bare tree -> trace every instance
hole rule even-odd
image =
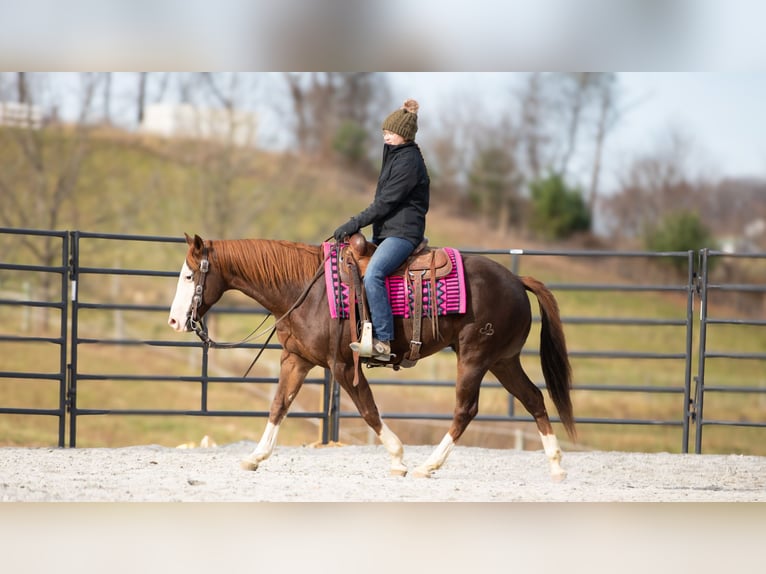
[[[201,73],[184,77],[182,81],[187,101],[195,105],[198,139],[191,147],[185,145],[181,155],[191,159],[194,169],[206,226],[214,235],[221,237],[242,235],[251,227],[259,207],[260,199],[256,190],[251,190],[246,198],[238,195],[238,183],[252,170],[252,152],[256,142],[257,128],[255,116],[245,110],[253,98],[259,79],[258,75],[235,73]]]
[[[440,201],[452,203],[461,213],[466,207],[465,202],[464,186],[461,181],[462,175],[465,171],[464,160],[466,156],[455,137],[450,132],[432,137],[428,149],[429,158],[432,158],[428,165],[432,188],[437,190]]]
[[[308,146],[309,132],[309,114],[306,94],[302,85],[304,80],[300,74],[287,72],[284,75],[285,80],[288,87],[291,100],[296,124],[295,131],[296,140],[299,150],[305,151]]]
[[[103,121],[108,124],[110,124],[112,120],[111,115],[112,93],[112,82],[113,76],[111,72],[104,73],[103,90]]]
[[[297,146],[301,152],[324,156],[331,154],[333,141],[339,127],[344,120],[350,120],[365,128],[370,128],[372,120],[377,121],[388,91],[385,78],[381,73],[365,72],[316,72],[298,73],[288,72],[283,74],[288,90],[296,123],[294,133]]]
[[[98,74],[80,74],[81,89],[78,116],[72,126],[51,122],[43,122],[39,130],[32,127],[12,128],[6,127],[0,128],[0,137],[4,146],[13,151],[14,162],[0,173],[0,184],[3,188],[4,194],[13,205],[13,209],[0,210],[0,219],[5,225],[55,229],[67,209],[75,209],[74,198],[81,167],[89,152],[90,114],[100,78]],[[19,78],[25,85],[26,103],[31,106],[45,107],[43,113],[49,113],[58,106],[58,102],[36,102],[26,78]],[[38,75],[36,87],[41,94],[47,79],[45,75]]]
[[[65,125],[58,122],[43,122],[38,126],[31,124],[19,127],[0,126],[0,146],[8,151],[9,161],[0,172],[0,188],[5,204],[0,213],[0,222],[3,226],[57,230],[62,221],[76,217],[77,208],[76,195],[82,166],[90,151],[90,114],[99,85],[100,74],[80,74],[80,94],[78,115],[72,125]],[[43,110],[43,114],[51,115],[60,104],[57,100],[46,101],[48,74],[24,75],[18,74],[16,88],[30,110]],[[21,242],[43,265],[53,265],[60,253],[59,247],[52,238],[42,243],[34,242],[22,237]],[[41,286],[47,293],[53,278],[45,274]]]
[[[137,111],[136,116],[137,125],[142,125],[145,116],[146,96],[146,92],[148,76],[148,72],[138,72],[138,84],[136,106]]]
[[[574,72],[570,73],[534,73],[529,75],[525,86],[520,93],[521,109],[520,144],[525,156],[525,166],[531,179],[538,179],[547,171],[566,178],[577,177],[572,171],[573,159],[584,157],[589,148],[593,149],[588,184],[582,186],[587,192],[586,203],[592,219],[598,197],[603,155],[608,135],[628,108],[620,108],[618,79],[615,73]]]
[[[517,143],[510,120],[507,119],[493,125],[482,126],[474,122],[473,126],[474,150],[472,163],[467,175],[468,185],[468,194],[475,206],[488,222],[500,230],[518,226],[522,220],[523,205],[521,191],[524,179],[516,159]]]
[[[597,101],[598,102],[594,142],[594,153],[587,199],[586,203],[588,208],[589,216],[593,219],[598,198],[602,161],[607,135],[617,122],[624,111],[618,110],[618,93],[617,78],[615,73],[603,73],[596,79]]]
[[[144,122],[146,106],[151,102],[161,101],[164,97],[170,84],[172,79],[178,78],[179,74],[170,72],[160,73],[137,72],[137,84],[135,93],[136,111],[136,122],[139,126]]]
[[[545,131],[543,114],[544,114],[545,103],[543,94],[541,73],[536,72],[529,75],[524,89],[521,94],[521,118],[520,137],[526,161],[526,165],[531,179],[538,179],[543,175],[544,151],[548,141]]]
[[[221,84],[226,80],[219,80],[219,75],[208,72],[200,73],[204,86],[208,89],[216,102],[228,111],[232,111],[234,107],[234,103],[233,92],[236,90],[241,77],[237,74],[232,74],[229,83],[230,91],[225,92],[226,88]]]
[[[598,74],[594,73],[577,72],[551,75],[560,85],[559,112],[563,118],[566,129],[563,140],[564,146],[555,172],[563,176],[567,173],[572,157],[576,151],[584,115],[593,95],[593,87]]]
[[[17,101],[20,103],[28,103],[29,98],[28,94],[27,75],[25,72],[17,72],[17,92],[18,96]]]
[[[697,191],[699,185],[694,183],[688,167],[688,159],[691,149],[688,140],[678,130],[670,132],[668,139],[652,151],[636,158],[621,177],[619,190],[603,202],[606,219],[609,223],[608,227],[613,237],[631,240],[641,238],[648,226],[657,222],[669,211],[690,210],[696,212],[700,195]]]

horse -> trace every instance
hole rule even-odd
[[[274,452],[279,428],[310,370],[316,366],[327,367],[390,455],[390,474],[403,477],[408,473],[402,442],[381,418],[372,389],[352,355],[349,321],[331,317],[326,282],[316,280],[323,271],[324,255],[321,246],[275,239],[246,239],[204,240],[198,235],[185,235],[188,247],[168,319],[168,325],[178,333],[190,331],[227,290],[240,290],[278,318],[275,327],[282,348],[279,378],[263,434],[254,450],[240,462],[243,469],[255,470]],[[547,412],[542,391],[530,380],[521,365],[520,354],[530,332],[532,317],[528,291],[537,297],[541,318],[540,356],[545,385],[568,435],[575,440],[576,432],[570,395],[572,374],[557,301],[549,289],[535,278],[518,276],[496,261],[481,255],[462,255],[466,292],[465,313],[440,316],[437,335],[423,328],[420,356],[424,358],[450,346],[457,356],[454,411],[450,426],[440,443],[414,471],[416,477],[430,477],[443,466],[458,440],[478,413],[481,381],[489,371],[511,395],[515,396],[535,420],[553,480],[561,480],[567,475],[561,464],[562,453]],[[409,347],[412,326],[410,318],[396,317],[392,354],[401,358]]]

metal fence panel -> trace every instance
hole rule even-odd
[[[56,367],[50,372],[20,372],[6,367],[0,377],[20,386],[37,379],[57,382],[55,408],[0,406],[0,414],[57,416],[58,445],[64,447],[68,428],[69,446],[76,447],[79,421],[93,415],[268,417],[268,409],[212,409],[209,403],[210,385],[220,383],[277,384],[277,377],[235,377],[211,375],[209,349],[199,341],[180,340],[164,327],[168,301],[143,301],[138,296],[146,282],[177,277],[170,263],[148,270],[143,255],[147,249],[172,251],[173,266],[180,261],[182,238],[90,233],[0,229],[0,241],[29,241],[35,238],[59,242],[55,263],[0,260],[0,314],[13,309],[50,309],[57,313],[56,334],[0,332],[3,354],[12,353],[14,345],[31,343],[54,347]],[[657,360],[668,365],[668,380],[637,385],[634,381],[576,379],[573,392],[583,394],[665,396],[677,401],[670,414],[644,416],[595,416],[584,412],[575,418],[579,424],[660,426],[679,429],[680,450],[687,453],[691,426],[695,426],[695,453],[703,452],[703,428],[713,426],[765,427],[763,409],[745,418],[707,416],[705,398],[714,395],[766,397],[766,383],[718,385],[708,367],[719,360],[764,363],[766,356],[762,349],[730,349],[711,343],[709,335],[726,326],[762,329],[766,324],[757,314],[722,315],[712,303],[723,293],[740,292],[761,295],[766,289],[763,284],[712,284],[708,270],[711,259],[746,258],[766,260],[766,254],[727,254],[708,250],[670,253],[551,250],[466,250],[462,253],[483,255],[501,260],[517,274],[522,274],[522,263],[560,258],[567,264],[583,260],[594,266],[611,265],[628,278],[624,281],[575,283],[553,265],[545,284],[559,297],[578,297],[601,301],[628,296],[658,294],[684,300],[684,312],[672,317],[655,317],[639,309],[616,313],[593,313],[581,316],[561,314],[566,329],[633,329],[638,341],[669,329],[674,343],[666,348],[641,347],[621,348],[570,346],[572,361],[589,362],[592,374],[622,361],[636,368]],[[189,408],[114,407],[107,404],[83,405],[80,394],[84,387],[108,384],[127,384],[137,381],[162,384],[192,384],[198,388],[197,403]],[[134,348],[186,349],[194,355],[191,374],[140,373],[138,369],[112,372],[91,368],[81,360],[92,348]],[[341,411],[339,388],[327,369],[322,376],[305,381],[322,388],[320,407],[312,411],[292,412],[288,416],[318,419],[321,424],[321,442],[339,441],[341,419],[360,418],[358,412]],[[25,296],[18,288],[21,274],[57,277],[54,297]],[[663,281],[646,275],[644,260],[676,261],[685,271],[686,280]],[[454,387],[453,380],[370,377],[375,386],[437,388]],[[239,315],[264,316],[265,310],[252,305],[217,305],[208,316],[213,322]],[[477,422],[533,422],[527,412],[519,413],[511,396],[504,414],[478,414]],[[452,413],[390,412],[384,416],[391,419],[448,421]],[[262,345],[248,342],[239,347],[254,352]],[[522,355],[538,355],[529,342]],[[266,348],[279,351],[280,345],[271,342]],[[484,386],[501,388],[499,384],[488,380]],[[693,345],[697,327],[699,342]],[[699,319],[694,304],[699,300]],[[110,253],[116,260],[103,260]],[[130,331],[135,320],[140,326]],[[544,381],[536,382],[544,390]]]
[[[746,308],[744,313],[737,313],[731,302],[721,301],[725,294],[766,294],[766,284],[754,282],[728,283],[711,283],[710,278],[710,269],[713,263],[735,260],[766,264],[766,253],[743,253],[735,254],[703,249],[700,253],[700,334],[697,376],[695,380],[696,386],[693,399],[693,407],[696,425],[695,444],[695,453],[702,453],[703,429],[708,426],[766,428],[766,419],[763,415],[766,410],[766,349],[756,348],[747,353],[738,348],[734,349],[725,342],[738,343],[725,334],[712,344],[708,341],[711,335],[723,330],[728,326],[736,326],[740,332],[752,327],[762,329],[766,326],[766,320],[760,319],[756,309]],[[736,395],[754,397],[756,407],[753,414],[742,413],[738,418],[707,418],[704,409],[706,398]],[[760,377],[748,384],[722,384],[710,371],[711,365],[726,360],[754,362]],[[760,299],[766,302],[766,297]],[[761,266],[766,270],[766,265]]]
[[[112,252],[99,246],[106,244],[117,245],[122,249],[138,251],[171,245],[176,259],[180,263],[184,251],[174,246],[185,245],[183,238],[76,232],[72,234],[72,260],[74,281],[72,303],[72,349],[71,354],[72,376],[70,395],[70,446],[76,446],[78,419],[85,416],[100,415],[257,417],[268,418],[268,410],[228,409],[211,409],[208,400],[210,385],[214,383],[249,383],[272,385],[279,380],[275,377],[246,377],[212,376],[209,369],[210,349],[199,340],[182,341],[169,333],[165,338],[150,338],[142,333],[117,332],[110,334],[90,328],[82,320],[86,313],[117,313],[126,318],[149,313],[160,317],[156,322],[164,326],[168,310],[167,302],[151,305],[135,303],[124,293],[105,303],[93,291],[86,293],[86,288],[92,283],[100,284],[115,278],[176,278],[179,271],[140,268],[123,264],[119,267],[88,265],[88,259],[83,250]],[[124,373],[92,372],[80,365],[80,355],[86,347],[122,347],[146,344],[156,349],[191,348],[199,350],[198,373],[186,376]],[[96,406],[84,408],[78,404],[78,391],[83,384],[93,385],[107,381],[116,382],[143,381],[159,383],[199,384],[199,401],[195,408],[173,408],[151,409],[102,407]],[[207,316],[208,322],[232,314],[263,317],[267,312],[256,305],[245,307],[227,307],[222,305],[214,307]],[[287,416],[322,419],[324,428],[328,426],[330,402],[326,399],[322,410],[291,413]],[[258,350],[263,346],[259,343],[240,343],[236,348]],[[308,378],[306,384],[328,385],[325,379]],[[273,350],[281,349],[280,344],[270,343],[265,348]],[[323,430],[323,437],[327,435],[328,430]],[[98,242],[99,248],[92,247]]]
[[[537,259],[587,260],[589,265],[605,265],[610,259],[620,266],[634,265],[639,269],[644,269],[646,260],[676,260],[685,271],[685,278],[665,281],[641,281],[628,277],[624,283],[609,283],[558,281],[545,281],[547,285],[559,299],[562,293],[576,293],[597,299],[610,294],[615,297],[662,293],[675,294],[684,299],[684,312],[673,318],[648,318],[644,315],[630,314],[618,317],[598,315],[598,304],[593,305],[594,314],[586,316],[561,315],[570,345],[569,353],[574,365],[575,361],[589,360],[607,364],[622,360],[637,364],[643,361],[661,360],[673,366],[677,374],[674,384],[628,385],[617,382],[603,382],[582,380],[577,377],[573,385],[573,393],[586,394],[608,393],[613,394],[678,395],[675,414],[665,417],[652,416],[646,417],[589,416],[575,413],[577,424],[629,425],[680,428],[679,447],[682,452],[687,453],[691,421],[690,398],[693,359],[694,301],[696,291],[695,270],[695,252],[644,252],[505,249],[507,250],[466,250],[462,253],[491,256],[503,262],[516,274],[525,274],[521,264]],[[676,350],[621,349],[578,349],[576,337],[570,336],[574,325],[626,327],[647,331],[668,327],[680,330]],[[478,414],[473,420],[487,422],[517,422],[530,423],[535,420],[525,412],[518,414],[514,398],[509,396],[507,412],[503,415]],[[430,380],[412,381],[385,378],[373,380],[375,386],[399,386],[418,385],[434,387],[454,387],[452,380],[438,381]],[[439,414],[387,412],[386,418],[408,420],[451,420],[452,412]],[[522,357],[537,357],[539,353],[530,337],[522,353]],[[358,418],[356,411],[340,411],[340,418]],[[485,382],[483,388],[501,388],[499,383]],[[541,380],[535,382],[540,389],[545,389],[545,382]],[[558,417],[550,416],[552,422],[560,422]],[[532,320],[539,324],[539,315]]]
[[[0,313],[10,316],[13,310],[19,310],[22,318],[18,327],[7,317],[2,320],[0,363],[0,378],[19,391],[13,394],[24,399],[28,385],[38,385],[42,381],[56,382],[55,394],[51,393],[50,401],[56,407],[44,408],[36,406],[11,407],[0,404],[0,414],[42,416],[51,416],[57,418],[58,446],[64,446],[65,438],[67,387],[68,307],[69,237],[67,233],[19,229],[0,228],[0,241],[3,257],[0,261]],[[38,350],[36,355],[50,355],[46,351],[52,347],[54,362],[38,361],[35,370],[10,370],[6,367],[21,348],[31,346]],[[40,318],[42,325],[38,330],[31,323],[36,322],[33,313],[37,311],[51,310],[59,316],[53,321],[46,315]],[[20,254],[25,263],[12,261],[12,254]],[[28,259],[41,259],[31,265]]]

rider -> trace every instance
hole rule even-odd
[[[393,316],[385,282],[386,278],[402,264],[424,238],[426,214],[429,208],[430,190],[430,180],[420,148],[414,141],[418,126],[418,102],[409,98],[401,108],[394,111],[385,119],[382,125],[384,143],[382,165],[373,202],[364,210],[336,229],[333,237],[339,242],[368,225],[373,224],[372,242],[377,246],[365,272],[364,285],[371,315],[373,334],[372,357],[382,361],[389,361],[391,353],[390,341],[394,338]]]

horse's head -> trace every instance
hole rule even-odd
[[[210,244],[205,242],[197,235],[192,238],[185,234],[188,247],[187,254],[179,276],[176,292],[170,311],[168,323],[175,331],[181,332],[193,330],[205,314],[220,298],[224,291],[223,283],[219,273],[212,263]]]

